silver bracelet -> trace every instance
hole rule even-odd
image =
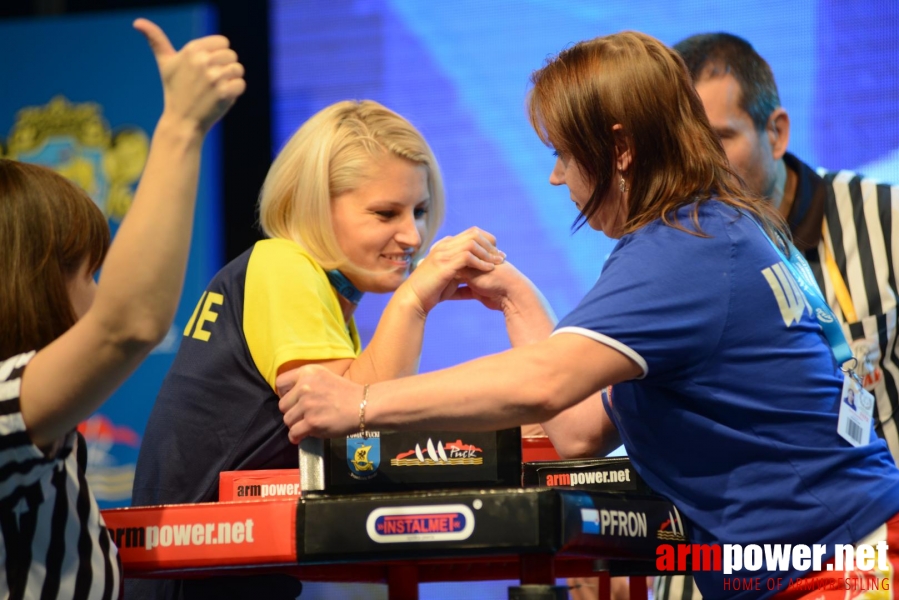
[[[359,409],[359,427],[360,433],[362,437],[368,439],[368,434],[365,428],[365,410],[367,403],[367,399],[369,388],[369,384],[365,384],[363,390],[363,398],[360,404]]]

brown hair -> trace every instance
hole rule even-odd
[[[625,176],[630,191],[628,212],[623,234],[630,233],[657,219],[688,232],[680,223],[673,221],[677,208],[697,202],[692,215],[695,233],[702,235],[698,225],[698,205],[713,197],[757,218],[773,239],[789,237],[785,223],[769,204],[745,191],[738,176],[731,169],[718,137],[711,128],[702,105],[682,60],[676,53],[651,36],[636,32],[624,32],[579,43],[565,50],[533,74],[528,103],[530,121],[543,142],[574,159],[594,189],[578,220],[582,224],[597,212],[616,176],[616,124],[620,124],[633,158]]]
[[[100,267],[110,244],[110,234],[106,218],[85,192],[60,175],[47,168],[0,158],[0,274],[0,360],[22,352],[43,348],[75,324],[76,318],[67,290],[67,280],[78,272],[85,259],[92,273]]]

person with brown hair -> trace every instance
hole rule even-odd
[[[158,64],[164,91],[164,109],[154,134],[146,167],[132,206],[112,245],[105,217],[85,192],[49,169],[0,158],[0,272],[0,468],[0,596],[18,598],[116,598],[122,591],[122,572],[118,554],[85,479],[86,453],[75,432],[76,425],[99,407],[165,335],[174,317],[186,269],[203,138],[245,90],[244,71],[226,37],[211,36],[189,42],[177,53],[159,26],[140,18],[133,26],[146,36]],[[102,264],[103,272],[98,286],[92,277]]]
[[[794,243],[806,258],[818,284],[846,334],[858,363],[856,370],[865,387],[875,398],[873,414],[877,434],[885,440],[895,461],[899,461],[899,429],[895,420],[899,410],[899,357],[896,353],[897,279],[893,257],[899,236],[895,229],[899,220],[899,186],[881,183],[849,170],[814,169],[788,151],[791,129],[789,113],[782,104],[772,68],[747,40],[727,32],[694,34],[672,46],[685,61],[712,127],[720,138],[732,168],[743,179],[749,189],[769,201],[789,224]],[[659,600],[700,599],[689,578],[674,576],[655,581],[655,597]]]
[[[558,153],[549,182],[567,187],[580,212],[580,222],[619,240],[592,291],[556,326],[535,289],[507,263],[471,281],[472,294],[504,309],[516,348],[438,372],[362,387],[311,365],[279,377],[280,406],[294,443],[308,436],[333,437],[373,429],[431,429],[489,430],[540,421],[563,456],[602,455],[622,441],[635,468],[652,488],[676,504],[687,521],[691,542],[702,544],[826,544],[831,554],[835,543],[874,543],[899,527],[899,474],[883,441],[848,440],[838,433],[840,399],[856,382],[843,374],[844,346],[832,329],[822,328],[827,316],[779,217],[769,204],[747,193],[731,168],[681,58],[659,41],[632,31],[574,44],[536,71],[528,100],[530,120],[540,138]],[[783,582],[806,573],[790,565],[784,573],[766,565],[751,574],[761,588],[734,592],[723,572],[698,572],[697,583],[707,598],[746,598],[775,596],[778,576]]]

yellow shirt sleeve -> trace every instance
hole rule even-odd
[[[353,320],[347,325],[334,291],[323,269],[296,244],[288,240],[270,239],[256,243],[248,263],[244,295],[243,330],[253,361],[261,374],[274,390],[278,367],[294,360],[319,361],[356,357],[361,350],[358,333]]]

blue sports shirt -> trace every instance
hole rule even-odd
[[[672,500],[687,518],[694,544],[856,543],[899,511],[899,474],[884,442],[872,433],[870,445],[854,448],[836,433],[843,376],[811,310],[774,249],[754,221],[714,199],[699,205],[698,222],[704,237],[656,221],[622,238],[611,254],[596,285],[553,332],[584,335],[612,347],[634,360],[644,370],[641,378],[616,385],[606,407],[638,472],[656,491]],[[725,591],[721,572],[696,572],[696,581],[705,598],[759,598],[760,592]],[[679,209],[677,218],[686,229],[695,230],[690,218],[695,204]],[[761,596],[767,595],[765,570],[740,575],[763,578]],[[803,573],[767,573],[774,577],[797,577]]]

